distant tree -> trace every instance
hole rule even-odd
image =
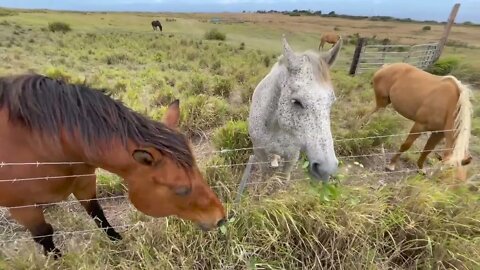
[[[332,11],[327,14],[330,16],[335,16],[335,14],[336,16],[335,11]]]

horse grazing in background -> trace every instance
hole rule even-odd
[[[313,51],[308,51],[300,54],[292,51],[285,37],[283,37],[283,55],[258,85],[253,93],[249,117],[249,132],[254,148],[255,159],[262,164],[272,162],[267,165],[260,165],[263,177],[272,172],[267,166],[279,167],[279,159],[283,159],[281,168],[289,180],[291,171],[299,158],[300,152],[306,152],[310,165],[309,172],[316,179],[327,181],[336,170],[338,166],[338,161],[335,154],[330,124],[330,109],[335,100],[335,95],[330,77],[329,70],[335,62],[342,45],[342,39],[327,53],[319,54]]]
[[[339,43],[338,42],[341,38],[338,34],[331,32],[330,32],[322,35],[321,40],[319,46],[319,50],[323,49],[325,43],[327,43],[332,44],[332,48],[335,44]]]
[[[96,198],[96,168],[102,168],[123,177],[129,191],[129,199],[138,210],[151,217],[163,217],[173,215],[198,223],[203,230],[213,229],[225,222],[225,210],[217,197],[205,182],[197,166],[188,139],[176,130],[180,114],[178,100],[170,104],[162,123],[151,120],[133,111],[102,93],[81,85],[73,85],[34,74],[0,77],[0,166],[0,206],[8,207],[12,217],[30,231],[35,241],[43,246],[45,253],[53,252],[55,259],[62,255],[52,240],[53,228],[45,220],[42,208],[34,205],[63,201],[73,193],[88,213],[112,240],[120,240],[121,236],[109,224]],[[66,165],[65,162],[74,162],[75,165]]]
[[[163,30],[162,25],[159,20],[155,20],[151,22],[152,27],[155,32],[157,28],[158,28],[161,33]]]
[[[471,157],[468,152],[471,129],[472,107],[470,100],[471,90],[465,85],[452,76],[437,76],[405,63],[394,63],[396,64],[385,65],[373,75],[373,86],[375,94],[376,106],[374,110],[366,116],[368,122],[371,115],[391,103],[394,109],[403,116],[415,122],[407,138],[396,155],[394,155],[386,169],[390,171],[395,170],[395,165],[403,152],[407,151],[418,137],[424,132],[432,132],[417,162],[418,167],[423,173],[423,165],[427,156],[444,137],[446,141],[446,146],[442,160],[447,164],[459,166],[471,163]]]

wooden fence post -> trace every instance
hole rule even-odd
[[[365,38],[358,38],[358,39],[354,53],[350,69],[349,74],[354,76],[356,73],[357,68],[361,53],[361,52],[366,40]]]
[[[443,34],[439,42],[436,54],[432,62],[436,62],[441,55],[444,47],[446,43],[451,29],[453,25],[460,6],[460,3],[456,3],[453,7],[452,9],[446,25],[445,26]]]

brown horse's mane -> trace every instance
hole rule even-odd
[[[91,88],[85,85],[69,84],[59,80],[55,80],[38,74],[26,74],[16,76],[0,77],[0,109],[7,108],[9,112],[9,120],[16,124],[22,124],[32,130],[37,131],[58,142],[62,128],[71,135],[79,134],[83,144],[87,151],[95,152],[102,149],[101,145],[109,142],[114,138],[120,139],[126,148],[128,139],[144,147],[153,147],[162,153],[170,156],[182,166],[187,167],[192,167],[194,163],[193,155],[185,136],[167,127],[162,123],[154,121],[128,108],[119,101],[113,99],[106,95],[103,90]]]

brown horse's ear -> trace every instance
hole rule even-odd
[[[152,166],[154,162],[154,159],[152,154],[145,150],[134,150],[133,154],[132,155],[135,160],[139,163],[146,166]]]
[[[341,37],[340,36],[336,44],[327,52],[321,55],[321,58],[328,64],[330,68],[333,66],[336,61],[338,55],[342,46],[343,41]]]
[[[167,110],[163,119],[163,123],[170,128],[175,129],[178,127],[180,116],[179,101],[178,99],[174,101],[169,105]]]

